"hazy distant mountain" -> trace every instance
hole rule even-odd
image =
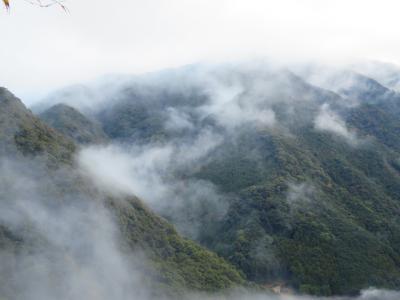
[[[80,144],[91,144],[106,143],[107,138],[100,125],[95,121],[91,120],[72,107],[62,104],[58,104],[51,107],[40,114],[39,117],[50,126]]]
[[[368,61],[366,62],[358,63],[351,66],[352,69],[358,72],[374,79],[391,89],[396,91],[400,91],[400,68],[393,64],[376,61]]]
[[[308,81],[314,84],[334,91],[349,100],[349,104],[353,105],[358,103],[369,104],[375,104],[379,103],[382,105],[387,105],[388,103],[397,102],[400,96],[393,90],[385,86],[371,77],[349,70],[338,70],[321,67],[311,67],[300,73]]]

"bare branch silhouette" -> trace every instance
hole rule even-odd
[[[45,8],[46,7],[48,7],[56,5],[60,7],[65,11],[67,12],[68,11],[66,6],[64,4],[64,0],[23,0],[33,5]],[[6,8],[9,9],[10,7],[10,0],[2,0]]]

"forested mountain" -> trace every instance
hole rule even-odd
[[[126,155],[131,170],[126,177],[133,188],[130,192],[141,197],[150,207],[176,225],[180,232],[224,257],[244,273],[248,280],[263,284],[282,281],[300,291],[319,295],[352,294],[370,286],[397,289],[400,285],[400,130],[400,95],[374,79],[352,70],[309,70],[295,74],[288,70],[250,64],[210,67],[193,66],[125,80],[124,85],[99,106],[83,108],[99,122],[113,145]],[[68,105],[68,96],[61,99]],[[158,185],[158,193],[151,190]]]
[[[58,104],[41,113],[39,117],[51,127],[80,144],[91,144],[106,143],[107,138],[100,125],[95,121],[91,120],[72,107],[62,104]]]
[[[0,299],[78,299],[94,297],[98,299],[125,298],[140,287],[152,294],[148,296],[182,293],[186,290],[212,291],[224,289],[244,283],[242,276],[234,267],[221,258],[193,242],[180,236],[171,224],[155,214],[136,197],[110,193],[98,190],[80,170],[74,157],[79,146],[59,132],[69,132],[69,127],[56,130],[46,125],[25,108],[21,101],[5,89],[0,88],[0,140],[1,150],[0,173],[0,206],[2,213],[0,219],[0,255],[2,260],[0,274]],[[49,120],[50,113],[58,113],[56,127],[69,126],[68,121],[71,116],[77,118],[73,125],[82,125],[82,131],[93,128],[77,111],[59,106],[41,116]],[[70,137],[77,138],[72,132]],[[70,285],[76,286],[71,290]]]

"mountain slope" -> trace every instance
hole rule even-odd
[[[340,147],[329,135],[317,134],[311,131],[303,131],[299,141],[282,140],[278,137],[265,137],[265,144],[258,144],[259,151],[271,155],[267,159],[273,162],[258,161],[269,166],[269,176],[264,176],[264,180],[244,185],[239,191],[240,199],[231,204],[229,212],[216,234],[208,234],[203,242],[239,266],[253,281],[264,281],[286,279],[302,291],[318,294],[340,294],[355,293],[360,289],[367,286],[397,287],[399,283],[399,224],[398,220],[399,208],[398,195],[399,177],[387,164],[386,160],[391,158],[383,156],[380,149],[368,150],[353,149],[349,146]],[[206,176],[211,179],[224,177],[224,171],[235,163],[234,158],[220,163],[216,173]],[[236,169],[237,176],[242,173],[242,169]],[[223,237],[214,241],[213,235]],[[243,154],[250,150],[243,149]],[[202,173],[208,170],[207,165]]]
[[[154,209],[176,225],[178,229],[224,257],[243,271],[249,280],[262,284],[283,281],[300,291],[320,295],[353,294],[367,287],[396,288],[400,287],[400,202],[399,143],[398,138],[400,102],[398,94],[372,79],[353,72],[340,72],[320,88],[286,70],[275,70],[262,66],[222,66],[200,71],[196,68],[179,70],[150,79],[134,81],[120,90],[112,103],[92,112],[114,142],[140,147],[131,153],[133,170],[137,170],[137,160],[149,159],[151,165],[139,164],[144,170],[139,181],[152,187],[155,182],[161,186],[159,198],[172,194],[171,200],[163,209],[153,198],[155,193],[147,193],[148,198],[141,197]],[[192,224],[199,224],[194,231],[186,230]],[[216,212],[221,206],[223,212],[219,216]]]
[[[72,154],[75,148],[72,142],[62,136],[54,130],[46,126],[30,113],[24,106],[21,101],[13,96],[10,92],[3,88],[0,88],[0,147],[2,155],[10,155],[17,156],[21,154],[28,155],[46,155],[50,163],[63,162],[61,163],[71,162],[72,158]]]
[[[95,251],[92,256],[96,256],[97,239],[91,233],[85,236],[85,230],[97,232],[89,220],[93,218],[112,223],[109,219],[115,219],[120,237],[115,248],[121,247],[126,255],[131,256],[137,252],[145,253],[150,262],[145,268],[146,280],[153,285],[164,287],[175,292],[190,289],[211,291],[227,288],[244,282],[240,274],[229,264],[221,258],[190,241],[179,236],[172,225],[149,210],[135,197],[106,196],[93,187],[91,183],[78,172],[73,158],[75,149],[74,143],[43,123],[29,112],[20,101],[5,89],[1,89],[0,100],[1,131],[0,142],[2,146],[1,161],[0,186],[1,190],[0,203],[3,212],[0,219],[0,245],[1,253],[7,253],[10,262],[15,261],[14,265],[1,266],[9,278],[3,278],[0,290],[5,297],[15,298],[17,290],[29,292],[29,287],[19,287],[27,275],[18,280],[17,264],[24,262],[35,253],[44,253],[36,259],[42,259],[51,271],[55,268],[54,280],[58,280],[52,288],[61,288],[69,271],[58,273],[57,264],[67,269],[74,268],[74,264],[85,266],[86,257],[81,255],[81,247],[87,244],[87,251]],[[40,276],[41,272],[33,267],[25,273]],[[111,247],[112,240],[105,239],[103,247]],[[79,235],[75,236],[75,223],[80,224]],[[97,235],[102,236],[101,226],[106,226],[100,222]],[[74,238],[64,233],[72,230]],[[54,235],[48,232],[54,226]],[[69,221],[75,218],[79,218],[77,222]],[[77,243],[77,252],[72,251]],[[105,259],[114,259],[111,254]],[[93,263],[87,265],[90,271]],[[155,291],[163,293],[154,287]]]
[[[94,121],[90,120],[74,108],[68,106],[63,104],[57,104],[42,112],[39,116],[46,124],[62,133],[64,135],[70,138],[80,144],[97,144],[106,142],[107,138],[100,126]]]

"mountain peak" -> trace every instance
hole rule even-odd
[[[28,111],[27,109],[20,99],[18,98],[12,93],[7,89],[3,87],[0,87],[0,112],[2,111],[17,112],[17,111],[26,113]]]
[[[5,88],[0,88],[0,154],[9,156],[28,155],[34,155],[41,154],[46,155],[50,163],[56,165],[60,162],[65,162],[70,163],[74,147],[70,140],[59,134],[54,130],[46,125],[33,115],[31,111],[26,108],[22,101]]]
[[[39,115],[42,120],[50,126],[54,128],[68,137],[81,144],[97,144],[106,142],[107,138],[100,125],[96,121],[92,120],[84,115],[76,109],[63,103],[59,103],[51,107]]]

